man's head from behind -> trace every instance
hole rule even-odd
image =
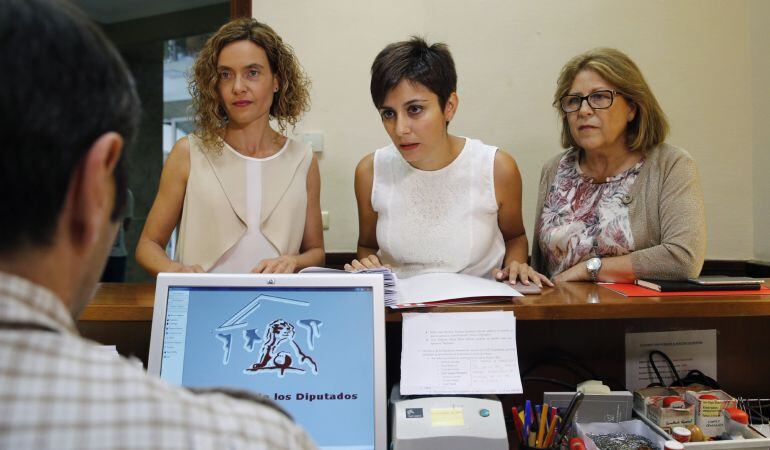
[[[67,260],[59,261],[63,269],[68,264],[79,264],[85,272],[71,274],[71,294],[77,297],[94,287],[85,285],[98,279],[104,261],[125,202],[126,172],[122,149],[133,139],[138,124],[139,102],[132,78],[117,52],[96,27],[84,16],[66,3],[42,0],[0,0],[0,118],[0,191],[3,201],[0,216],[0,263],[5,270],[15,271],[9,262],[29,261],[28,255],[63,255]],[[37,274],[35,281],[45,280],[46,274]]]

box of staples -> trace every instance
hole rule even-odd
[[[586,394],[575,415],[575,422],[585,423],[594,422],[619,422],[631,420],[633,405],[633,397],[630,391],[611,391],[607,393],[595,394]],[[566,409],[575,394],[574,392],[544,392],[544,402],[550,406],[559,408]]]

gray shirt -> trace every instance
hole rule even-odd
[[[706,229],[703,196],[695,162],[686,150],[665,143],[646,151],[646,160],[629,193],[629,215],[635,250],[631,255],[634,277],[654,279],[682,279],[698,276],[704,261],[706,246]],[[540,230],[538,226],[546,195],[554,180],[559,161],[566,152],[562,152],[545,164],[542,170],[539,188],[536,219],[532,250],[532,267],[545,274],[544,260],[540,248]]]
[[[194,394],[185,389],[168,384],[121,358],[100,349],[98,345],[79,336],[73,319],[61,301],[49,290],[17,276],[0,272],[0,398],[0,448],[53,449],[257,449],[308,450],[316,448],[306,433],[268,401],[254,396],[250,401],[236,399],[222,393]]]

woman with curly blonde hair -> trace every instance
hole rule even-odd
[[[179,140],[172,149],[161,175],[159,191],[148,217],[136,250],[136,260],[149,272],[291,273],[308,266],[323,265],[325,259],[320,209],[320,176],[317,162],[309,146],[289,138],[270,127],[270,118],[274,119],[282,133],[288,125],[294,126],[309,105],[308,81],[291,48],[268,26],[253,19],[239,19],[226,24],[208,40],[195,61],[190,87],[197,131]],[[164,250],[173,230],[178,224],[179,228],[176,261],[169,260]]]

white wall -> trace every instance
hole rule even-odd
[[[763,0],[752,0],[749,7],[750,23],[750,33],[753,112],[753,139],[754,159],[753,163],[754,171],[754,209],[755,215],[754,228],[755,232],[754,237],[755,258],[764,261],[770,261],[770,75],[770,2]]]
[[[324,131],[326,149],[320,159],[322,179],[322,208],[330,212],[331,229],[325,233],[327,251],[355,251],[358,224],[353,189],[353,169],[362,156],[389,142],[369,97],[369,68],[374,57],[386,44],[416,34],[449,44],[458,68],[460,109],[449,131],[474,137],[508,150],[518,161],[524,178],[524,220],[531,237],[540,168],[547,158],[559,151],[557,114],[551,105],[556,78],[562,65],[573,55],[597,46],[612,46],[628,53],[640,67],[669,117],[673,129],[668,141],[689,150],[698,161],[706,200],[708,231],[708,259],[749,259],[755,255],[754,189],[760,186],[768,199],[770,187],[752,181],[758,150],[752,143],[768,126],[757,127],[758,114],[764,113],[762,124],[767,125],[768,96],[756,103],[757,87],[768,88],[767,50],[757,45],[767,30],[751,34],[748,23],[767,26],[767,3],[761,0],[724,1],[708,0],[648,1],[583,0],[579,1],[546,0],[534,2],[491,0],[470,2],[455,0],[392,0],[386,3],[354,0],[254,0],[253,16],[273,26],[294,49],[313,81],[312,109],[297,127],[297,132]],[[764,57],[765,70],[752,69],[752,59]],[[769,216],[755,222],[767,225]],[[760,12],[765,18],[752,17]]]

